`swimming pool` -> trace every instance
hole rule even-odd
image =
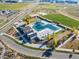
[[[60,29],[60,27],[59,27],[54,24],[48,24],[50,23],[44,24],[44,23],[40,21],[39,23],[39,21],[37,22],[33,25],[33,27],[36,31],[40,31],[46,29],[47,28],[51,30],[56,31]],[[45,20],[45,22],[46,22],[46,21]]]
[[[58,31],[62,30],[62,28],[58,26],[54,23],[51,23],[45,20],[39,19],[37,17],[36,21],[28,25],[33,29],[33,31],[38,34],[37,35],[40,39],[44,39],[48,34],[52,35],[54,31],[55,32],[60,32]]]

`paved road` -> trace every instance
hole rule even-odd
[[[8,38],[4,36],[0,36],[1,41],[2,41],[9,47],[16,51],[21,53],[25,55],[37,56],[41,56],[43,52],[41,51],[36,52],[36,50],[29,49],[17,44],[12,40],[10,39],[12,38]]]
[[[34,50],[32,49],[27,48],[15,43],[13,40],[10,40],[12,39],[4,36],[0,36],[1,40],[9,47],[14,50],[22,54],[32,56],[39,57],[43,56],[42,55],[45,51]],[[54,52],[56,51],[52,52],[52,56],[48,58],[44,58],[47,59],[68,59],[69,54],[67,53]],[[73,59],[79,59],[79,55],[74,54],[72,58]]]

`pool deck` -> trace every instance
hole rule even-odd
[[[59,29],[55,31],[49,28],[46,28],[42,30],[38,31],[33,28],[33,25],[36,23],[34,22],[28,25],[29,26],[35,31],[33,32],[36,32],[38,37],[41,39],[45,39],[43,38],[46,37],[49,33],[50,35],[54,33],[52,32],[58,32],[63,29],[59,27],[54,23],[51,23],[44,20],[41,20],[42,23],[44,23],[44,25],[49,24],[59,28]]]

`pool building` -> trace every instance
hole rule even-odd
[[[61,27],[57,26],[57,24],[54,23],[51,23],[47,21],[40,18],[38,18],[39,17],[35,18],[36,20],[35,22],[33,22],[27,25],[23,24],[23,22],[22,23],[20,22],[21,24],[18,26],[16,28],[18,32],[16,33],[16,36],[19,40],[22,41],[23,45],[25,43],[39,42],[40,40],[44,40],[46,36],[48,36],[48,33],[49,35],[52,35],[54,32],[58,32],[63,29]],[[22,25],[23,24],[23,25]]]

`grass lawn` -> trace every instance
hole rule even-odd
[[[0,10],[18,10],[18,9],[23,7],[27,5],[28,4],[20,3],[16,3],[14,4],[0,4]]]
[[[59,14],[50,14],[43,16],[43,17],[48,19],[62,24],[66,26],[78,28],[79,26],[79,21],[77,21],[66,16]]]

